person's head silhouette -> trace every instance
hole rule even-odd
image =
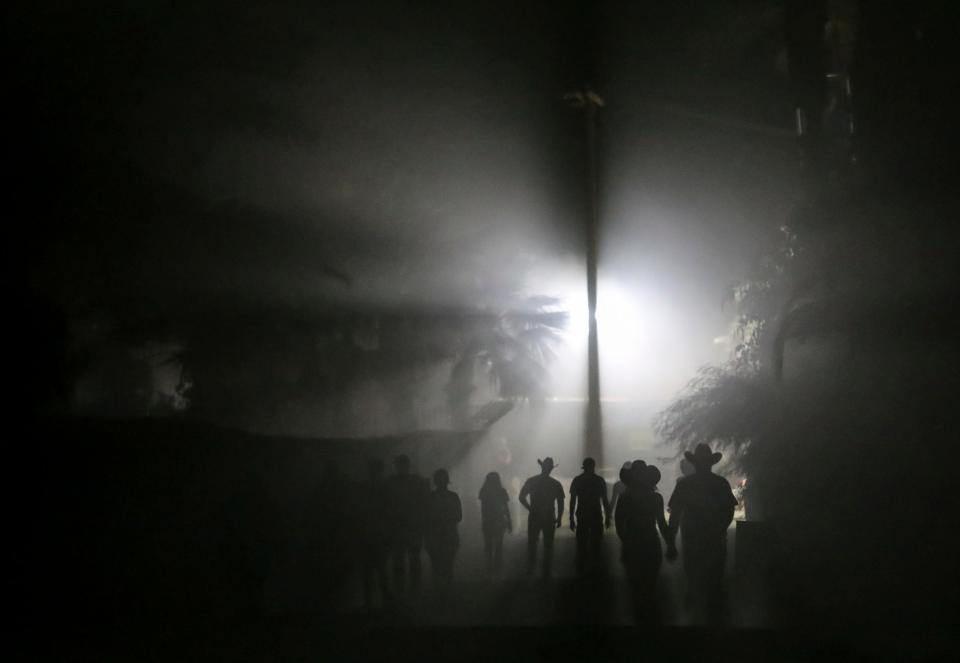
[[[646,471],[648,467],[645,462],[639,461],[634,461],[632,464],[630,469],[627,474],[628,480],[626,483],[631,490],[642,489],[647,486],[646,480],[647,476]]]
[[[448,472],[444,469],[439,469],[434,472],[433,477],[433,481],[436,487],[441,490],[446,489],[450,482],[449,476]]]
[[[685,459],[692,464],[697,472],[710,473],[712,466],[719,462],[722,457],[722,453],[718,452],[713,452],[708,445],[704,443],[700,443],[695,448],[693,452],[687,451],[684,454]]]
[[[482,488],[489,490],[502,487],[501,479],[499,473],[495,472],[491,472],[486,475],[486,477]]]
[[[646,463],[638,458],[637,460],[625,462],[620,471],[620,479],[625,485],[630,486],[636,477],[641,475],[642,469],[646,467]]]
[[[552,458],[551,457],[547,457],[542,460],[537,461],[541,468],[541,473],[544,475],[549,475],[550,473],[556,466]]]
[[[661,478],[661,474],[657,467],[653,465],[647,465],[643,470],[643,481],[651,490],[655,490]]]
[[[594,474],[596,465],[596,461],[592,458],[588,457],[584,459],[582,464],[582,468],[586,474]]]

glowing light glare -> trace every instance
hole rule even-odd
[[[602,399],[658,402],[664,401],[684,383],[695,366],[691,368],[684,329],[678,325],[675,311],[654,291],[637,286],[630,287],[619,281],[601,279],[599,284],[597,318]],[[586,364],[586,350],[589,328],[586,292],[577,288],[562,303],[569,316],[563,361],[557,363],[566,370],[557,394],[584,394]]]
[[[607,346],[611,351],[632,354],[636,351],[637,345],[642,340],[646,328],[658,314],[648,302],[641,302],[639,298],[630,294],[627,290],[614,284],[607,284],[599,291],[596,317],[600,342]]]
[[[649,340],[652,334],[662,329],[664,317],[661,308],[653,297],[640,293],[633,293],[618,283],[604,281],[599,284],[598,300],[596,315],[601,351],[614,353],[628,351]],[[578,337],[586,337],[589,332],[589,322],[587,301],[585,293],[567,299],[567,307],[570,316],[568,332],[572,340]]]

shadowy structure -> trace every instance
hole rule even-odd
[[[485,567],[488,574],[498,574],[502,567],[502,557],[503,541],[505,532],[512,532],[512,523],[509,506],[509,495],[502,485],[500,475],[496,472],[490,472],[487,476],[479,494],[479,498],[481,505],[481,526],[484,542]]]
[[[577,547],[577,570],[581,575],[597,571],[602,564],[603,558],[602,549],[604,529],[611,525],[611,513],[606,481],[595,473],[596,460],[588,457],[584,459],[582,466],[583,473],[574,478],[570,488],[570,529],[576,533]]]
[[[683,554],[683,564],[688,583],[688,600],[695,616],[715,624],[723,619],[723,581],[726,559],[726,534],[733,517],[737,501],[726,479],[713,473],[712,468],[722,457],[721,452],[712,452],[707,444],[698,444],[693,453],[686,451],[684,457],[696,468],[693,475],[679,478],[669,503],[670,511],[668,559],[676,558],[674,543],[676,531],[680,529]]]
[[[555,465],[551,456],[537,462],[541,468],[541,473],[526,480],[519,494],[519,500],[522,506],[529,511],[528,520],[528,541],[527,574],[531,575],[535,571],[538,543],[541,533],[543,537],[543,552],[542,575],[544,579],[550,578],[552,571],[553,547],[555,530],[561,526],[564,507],[565,494],[561,483],[549,476]]]

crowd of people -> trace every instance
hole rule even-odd
[[[719,612],[726,556],[726,534],[738,503],[727,480],[711,471],[722,455],[702,444],[684,454],[689,470],[678,480],[666,508],[657,487],[662,475],[657,467],[638,459],[624,463],[609,499],[607,482],[597,474],[594,458],[583,459],[582,471],[570,484],[569,528],[575,532],[577,568],[579,575],[593,574],[601,568],[604,531],[613,526],[620,541],[620,559],[637,605],[655,609],[656,585],[664,557],[671,562],[680,557],[676,541],[679,536],[690,602],[707,616]],[[434,471],[432,490],[427,480],[412,472],[409,458],[402,455],[394,459],[394,473],[387,477],[382,460],[371,460],[358,512],[349,515],[344,511],[326,521],[329,535],[358,524],[365,606],[373,606],[375,590],[386,604],[397,594],[419,589],[422,581],[421,552],[426,549],[434,585],[442,596],[451,585],[459,542],[458,526],[464,516],[459,495],[449,489],[450,479],[446,469]],[[566,495],[562,484],[550,475],[558,465],[549,457],[539,460],[540,472],[526,480],[518,494],[519,503],[527,512],[527,575],[535,574],[539,563],[541,577],[551,578],[555,532],[562,527]],[[478,494],[486,571],[495,575],[502,570],[504,535],[513,530],[509,496],[497,472],[489,472]],[[332,499],[342,498],[344,478],[331,466],[324,481]],[[349,554],[341,549],[329,551],[335,556]]]

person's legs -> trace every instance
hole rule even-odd
[[[692,615],[697,622],[717,623],[723,620],[723,593],[726,546],[698,542],[700,545],[688,545],[684,551],[684,566],[688,583]]]
[[[406,550],[409,563],[411,588],[418,589],[421,583],[422,570],[421,557],[421,547],[418,541],[409,542]]]
[[[378,558],[378,572],[377,570],[381,594],[381,599],[385,604],[393,600],[393,593],[390,586],[387,569],[388,562],[386,552],[387,551],[383,551]]]
[[[598,565],[601,558],[600,551],[603,533],[602,522],[595,519],[581,519],[576,532],[577,540],[577,569],[582,574],[595,569]]]
[[[503,529],[493,534],[493,569],[496,573],[501,569],[502,563],[502,557],[504,533]]]
[[[488,574],[492,572],[494,568],[494,532],[485,528],[483,531],[485,568]]]
[[[455,551],[448,548],[435,548],[430,554],[431,569],[433,584],[438,589],[442,589],[450,583],[452,576],[452,568]]]
[[[543,525],[544,552],[543,563],[543,578],[549,578],[552,574],[552,568],[553,548],[555,529],[553,523]]]
[[[591,560],[591,528],[588,522],[581,521],[578,525],[576,532],[576,567],[579,575],[583,575],[590,568]]]
[[[592,570],[596,570],[600,560],[600,548],[602,543],[603,527],[602,521],[598,519],[590,519],[587,524],[587,529],[585,533],[586,539],[585,545],[587,552],[587,558],[588,569]]]
[[[724,576],[726,557],[725,547],[718,547],[709,558],[709,563],[704,570],[703,586],[705,617],[709,624],[719,624],[723,622],[724,616]]]
[[[365,609],[370,609],[372,606],[373,579],[375,567],[370,558],[365,555],[362,564],[363,603]]]
[[[446,552],[445,563],[445,581],[447,585],[451,584],[452,582],[454,571],[454,565],[456,557],[456,548],[451,548]]]
[[[532,574],[535,569],[537,553],[538,539],[540,531],[539,524],[532,518],[528,518],[528,534],[527,557],[527,575]]]
[[[590,540],[591,552],[594,564],[599,563],[602,558],[602,550],[604,530],[603,522],[598,520],[592,524],[590,532],[591,539]]]
[[[402,541],[395,541],[390,544],[389,552],[392,571],[392,575],[395,588],[398,592],[404,592],[405,580],[406,562],[405,558],[406,554],[405,548]]]

